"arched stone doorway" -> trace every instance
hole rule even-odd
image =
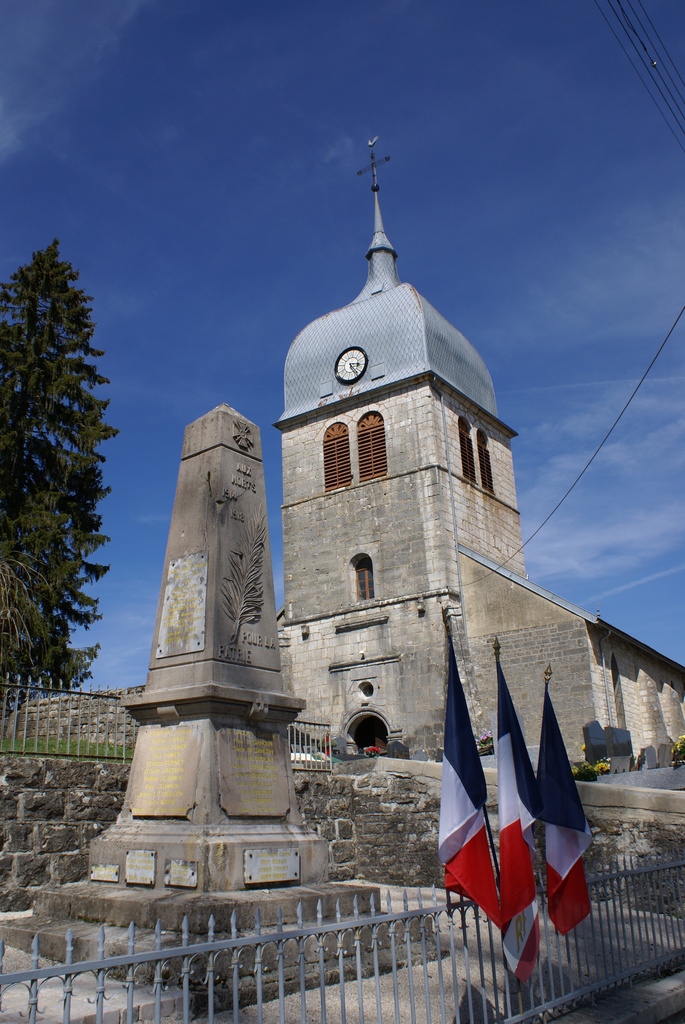
[[[357,716],[350,722],[348,731],[360,752],[365,748],[371,746],[377,746],[385,750],[388,738],[388,729],[386,724],[379,716],[372,713],[365,713]]]

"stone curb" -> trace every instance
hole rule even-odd
[[[581,1007],[564,1015],[564,1024],[659,1024],[672,1016],[685,1010],[685,970],[664,978],[646,981],[624,988],[612,995],[600,995],[594,1005]]]

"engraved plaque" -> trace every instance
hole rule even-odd
[[[154,886],[155,882],[155,865],[156,855],[154,851],[140,850],[131,850],[126,853],[126,884]]]
[[[257,730],[239,729],[223,729],[220,736],[219,749],[220,783],[220,801],[222,809],[230,816],[269,817],[284,817],[289,808],[288,784],[285,763],[285,745],[283,736]]]
[[[165,886],[181,887],[186,888],[197,888],[198,882],[197,861],[188,861],[171,859],[165,861],[164,882]]]
[[[119,864],[96,864],[91,867],[90,878],[91,881],[96,881],[114,883],[118,883],[119,879]]]
[[[202,651],[205,646],[205,623],[207,580],[207,552],[197,552],[170,561],[166,586],[156,654],[157,658],[174,656]]]
[[[194,805],[198,766],[199,746],[199,737],[193,726],[170,726],[166,727],[142,727],[137,739],[134,762],[135,772],[132,788],[131,812],[134,817],[186,818]]]
[[[262,849],[245,850],[244,857],[244,884],[260,884],[296,880],[300,879],[300,861],[298,851],[293,849],[280,849],[276,850]]]

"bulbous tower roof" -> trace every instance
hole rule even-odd
[[[285,410],[279,422],[334,403],[340,398],[367,393],[390,384],[406,380],[426,372],[432,372],[493,416],[498,416],[492,380],[483,360],[467,339],[436,310],[412,285],[400,282],[396,266],[397,254],[385,233],[378,198],[378,192],[374,190],[374,235],[366,255],[369,262],[367,281],[359,295],[349,304],[313,321],[300,332],[290,346],[285,365]],[[340,355],[350,348],[363,350],[367,358],[363,374],[351,384],[338,380],[334,372]]]

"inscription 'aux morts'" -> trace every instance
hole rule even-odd
[[[238,651],[237,642],[243,625],[260,622],[264,602],[263,565],[267,539],[266,518],[261,504],[238,534],[236,546],[229,553],[227,571],[223,578],[220,594],[221,608],[233,625],[228,645],[223,648]],[[232,660],[242,660],[238,657],[219,655]]]
[[[251,479],[252,473],[252,469],[249,465],[238,462],[236,468],[236,473],[231,476],[231,484],[246,490],[250,490],[256,493],[256,483]]]

